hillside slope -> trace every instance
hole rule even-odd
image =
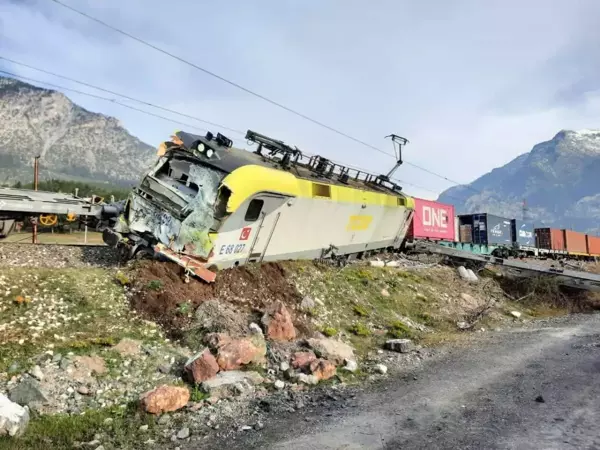
[[[137,181],[141,173],[155,158],[155,149],[128,133],[116,119],[88,111],[75,104],[62,93],[37,87],[11,78],[0,77],[0,183],[30,180],[32,175],[32,162],[35,155],[41,155],[42,177],[47,178],[65,178],[115,182],[122,184]]]
[[[504,166],[493,170],[474,181],[470,185],[453,187],[443,192],[438,201],[454,204],[457,209],[457,213],[488,212],[508,217],[523,218],[523,200],[528,205],[527,217],[537,225],[544,225],[569,228],[592,233],[600,232],[600,130],[584,130],[578,131],[562,130],[553,139],[535,145],[531,151],[516,158]]]

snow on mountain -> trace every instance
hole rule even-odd
[[[457,186],[444,191],[439,197],[439,201],[454,204],[458,213],[488,212],[511,218],[523,218],[523,201],[527,206],[526,217],[539,226],[543,225],[568,228],[593,233],[600,232],[600,130],[585,129],[577,131],[563,130],[556,134],[553,139],[535,145],[531,151],[516,158],[504,166],[493,170],[479,178],[467,186]]]

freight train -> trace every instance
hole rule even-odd
[[[259,146],[254,153],[233,147],[231,140],[220,134],[208,133],[204,136],[178,132],[159,146],[157,163],[143,177],[123,206],[101,205],[70,198],[57,198],[56,194],[35,192],[36,198],[17,190],[0,190],[0,234],[9,234],[15,214],[34,216],[44,211],[55,214],[72,213],[100,220],[104,243],[120,248],[125,259],[147,255],[165,258],[184,266],[187,272],[209,282],[214,281],[217,271],[253,262],[293,259],[331,259],[343,261],[387,250],[398,251],[420,241],[431,241],[460,250],[497,256],[518,256],[587,257],[600,256],[600,239],[568,230],[538,229],[527,223],[486,214],[455,215],[454,206],[408,196],[385,175],[374,175],[340,165],[318,155],[310,157],[280,141],[249,130],[245,138]]]
[[[571,230],[550,228],[537,228],[531,223],[516,219],[505,218],[487,213],[456,215],[454,206],[433,201],[414,198],[415,211],[407,236],[407,245],[422,241],[431,241],[440,245],[478,254],[484,254],[502,257],[526,257],[584,259],[592,259],[600,257],[600,237],[589,235]]]

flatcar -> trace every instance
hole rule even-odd
[[[522,220],[506,218],[486,213],[467,214],[455,216],[451,219],[455,207],[451,205],[421,199],[414,197],[415,211],[407,238],[409,243],[421,241],[435,242],[440,245],[478,254],[484,254],[502,257],[529,257],[583,259],[594,259],[600,257],[600,237],[589,235],[571,230],[548,228],[535,228],[533,224]]]
[[[230,140],[220,134],[201,136],[180,132],[159,147],[159,161],[143,178],[138,187],[133,190],[115,227],[104,231],[104,240],[107,244],[124,248],[132,255],[141,252],[154,251],[184,266],[204,280],[212,282],[216,271],[249,263],[289,259],[350,258],[387,248],[398,249],[404,241],[414,210],[414,201],[384,176],[375,176],[335,164],[320,156],[306,157],[298,150],[282,142],[248,130],[247,139],[259,145],[255,152],[234,148]]]

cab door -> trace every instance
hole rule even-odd
[[[241,236],[251,243],[250,250],[246,262],[261,262],[264,258],[266,254],[276,252],[276,249],[269,249],[269,245],[273,235],[276,231],[280,216],[283,210],[281,207],[288,201],[289,197],[273,194],[260,194],[253,198],[249,203],[244,216],[243,225]]]

